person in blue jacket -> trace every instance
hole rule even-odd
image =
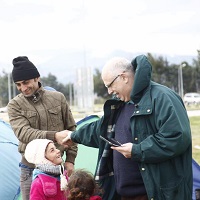
[[[192,149],[190,124],[184,104],[179,95],[172,90],[151,80],[152,66],[145,55],[141,55],[134,58],[131,62],[124,58],[114,58],[107,62],[103,68],[102,73],[102,79],[110,94],[114,96],[112,99],[106,101],[104,107],[104,114],[101,119],[97,121],[84,126],[74,132],[69,131],[67,136],[63,141],[63,145],[72,145],[72,143],[80,143],[87,146],[99,148],[98,158],[95,175],[96,179],[104,190],[103,200],[115,200],[119,199],[124,200],[192,200]],[[100,136],[108,139],[113,138],[119,141],[122,145],[117,147],[105,142]]]

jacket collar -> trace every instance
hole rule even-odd
[[[131,63],[134,69],[133,70],[135,71],[133,88],[132,87],[131,95],[131,99],[135,104],[139,103],[139,102],[141,99],[148,86],[150,85],[151,77],[152,67],[146,56],[142,55],[138,56],[131,62]]]
[[[32,96],[28,97],[25,97],[29,99],[34,103],[38,102],[41,98],[43,93],[44,93],[44,88],[43,88],[41,83],[39,82],[38,81],[39,87],[39,88]]]

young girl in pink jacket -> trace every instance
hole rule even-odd
[[[33,178],[31,186],[30,195],[30,200],[67,200],[67,181],[68,177],[64,175],[65,173],[64,168],[62,164],[62,158],[59,150],[54,145],[53,141],[46,139],[35,139],[26,145],[25,156],[28,162],[35,164],[35,168],[33,172]]]

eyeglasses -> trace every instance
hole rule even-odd
[[[104,86],[107,88],[110,88],[111,86],[115,81],[121,74],[118,75],[112,80],[110,84]]]

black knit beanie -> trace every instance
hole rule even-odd
[[[18,57],[13,59],[13,67],[14,65],[12,72],[13,81],[15,82],[20,81],[32,79],[40,77],[40,75],[37,69],[31,61],[29,61],[28,57],[24,56],[20,56]]]

